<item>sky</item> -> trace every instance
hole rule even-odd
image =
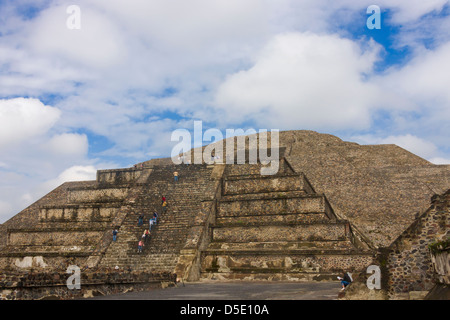
[[[175,142],[171,141],[171,133],[178,129],[194,130],[194,121],[202,121],[203,129],[216,128],[225,134],[225,129],[309,130],[336,135],[343,140],[366,144],[394,143],[436,164],[450,164],[450,4],[448,0],[245,0],[74,0],[70,1],[36,0],[0,0],[0,223],[4,222],[64,182],[95,179],[96,170],[129,167],[136,163],[170,155]],[[372,4],[380,8],[379,15],[368,9]],[[371,28],[378,20],[380,28]]]

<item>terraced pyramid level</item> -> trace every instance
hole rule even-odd
[[[334,278],[344,270],[353,271],[362,269],[372,261],[373,253],[364,242],[358,241],[348,221],[337,218],[324,195],[316,193],[304,174],[294,173],[288,162],[284,158],[283,167],[277,175],[267,176],[245,173],[257,171],[259,166],[255,164],[253,170],[242,171],[240,167],[226,166],[222,184],[222,198],[218,200],[215,224],[211,226],[212,239],[207,249],[202,254],[202,269],[201,274],[203,279],[239,280],[318,280]]]

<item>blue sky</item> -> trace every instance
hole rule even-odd
[[[169,140],[175,129],[193,130],[194,121],[203,121],[203,129],[217,128],[225,134],[226,128],[297,130],[307,129],[335,135],[344,140],[365,144],[394,143],[436,164],[449,164],[450,79],[450,5],[448,0],[411,1],[391,0],[370,1],[292,0],[169,0],[98,0],[94,1],[30,0],[7,1],[0,1],[0,224],[65,181],[94,179],[97,169],[126,167],[156,157],[167,157],[176,143]],[[381,29],[368,30],[366,23],[369,16],[366,11],[371,4],[381,8]],[[79,29],[69,29],[66,22],[74,17],[66,8],[76,4],[80,10]]]

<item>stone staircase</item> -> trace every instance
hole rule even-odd
[[[201,278],[207,280],[312,280],[333,279],[344,271],[356,271],[369,265],[373,257],[372,252],[365,246],[356,241],[354,233],[349,223],[336,217],[324,194],[317,194],[304,175],[296,173],[284,158],[278,174],[270,176],[262,176],[258,174],[261,165],[228,165],[225,171],[222,184],[222,198],[218,200],[215,223],[211,228],[212,239],[207,249],[202,253],[201,264]]]
[[[133,205],[133,209],[124,220],[120,228],[117,241],[111,244],[100,264],[101,266],[110,267],[130,268],[136,270],[174,271],[178,261],[180,251],[185,244],[193,219],[201,208],[201,200],[213,197],[215,191],[210,178],[213,166],[199,165],[165,165],[154,168],[147,181],[143,184],[142,188]],[[142,253],[137,253],[137,245],[144,231],[148,226],[149,219],[155,211],[159,212],[158,223],[152,228],[150,238],[145,245]],[[166,198],[168,207],[166,212],[162,211],[161,200],[163,194]],[[144,216],[144,222],[143,226],[138,226],[138,217],[142,212]],[[179,181],[175,183],[173,175],[174,170],[179,172]]]

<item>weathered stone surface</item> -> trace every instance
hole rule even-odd
[[[255,176],[247,176],[243,179],[229,178],[224,180],[224,186],[223,190],[225,195],[246,194],[269,192],[299,191],[306,191],[305,181],[297,175],[290,175],[273,178],[269,176],[262,176],[259,175]]]
[[[175,285],[175,275],[170,273],[160,272],[131,272],[121,269],[115,270],[103,269],[94,271],[82,271],[80,274],[80,289],[74,288],[72,289],[67,286],[68,282],[72,283],[69,278],[71,274],[55,272],[11,273],[0,278],[0,300],[30,300],[53,299],[61,299],[59,300],[86,298],[98,295],[104,295],[122,293],[130,291],[138,291],[155,289]]]
[[[97,182],[102,185],[113,185],[128,184],[134,181],[140,177],[143,171],[143,168],[127,168],[123,169],[97,170]]]
[[[450,285],[450,248],[448,247],[437,253],[431,253],[431,259],[435,272],[437,279],[436,279],[438,283]]]
[[[242,242],[246,243],[251,242],[261,242],[270,241],[275,239],[279,241],[310,241],[314,240],[318,241],[331,240],[345,240],[349,237],[346,233],[346,224],[311,223],[309,224],[284,225],[254,226],[256,227],[248,226],[238,227],[238,226],[214,228],[213,231],[213,241],[222,242]]]
[[[432,262],[432,257],[429,246],[436,242],[450,239],[450,190],[443,195],[433,197],[433,202],[429,209],[404,231],[384,253],[381,258],[385,260],[385,276],[387,279],[387,287],[388,293],[392,296],[401,293],[413,291],[429,291],[437,281]],[[449,269],[444,269],[441,278],[444,279],[448,275]]]
[[[69,202],[74,203],[105,202],[111,202],[120,201],[124,200],[127,195],[129,191],[127,187],[120,188],[114,187],[104,188],[100,188],[75,188],[69,189]]]
[[[325,211],[325,199],[319,195],[311,195],[292,198],[286,198],[281,195],[281,198],[265,199],[250,199],[239,201],[238,200],[222,201],[218,204],[218,213],[219,217],[232,216],[236,217],[250,215],[260,214],[307,213],[321,213]]]

